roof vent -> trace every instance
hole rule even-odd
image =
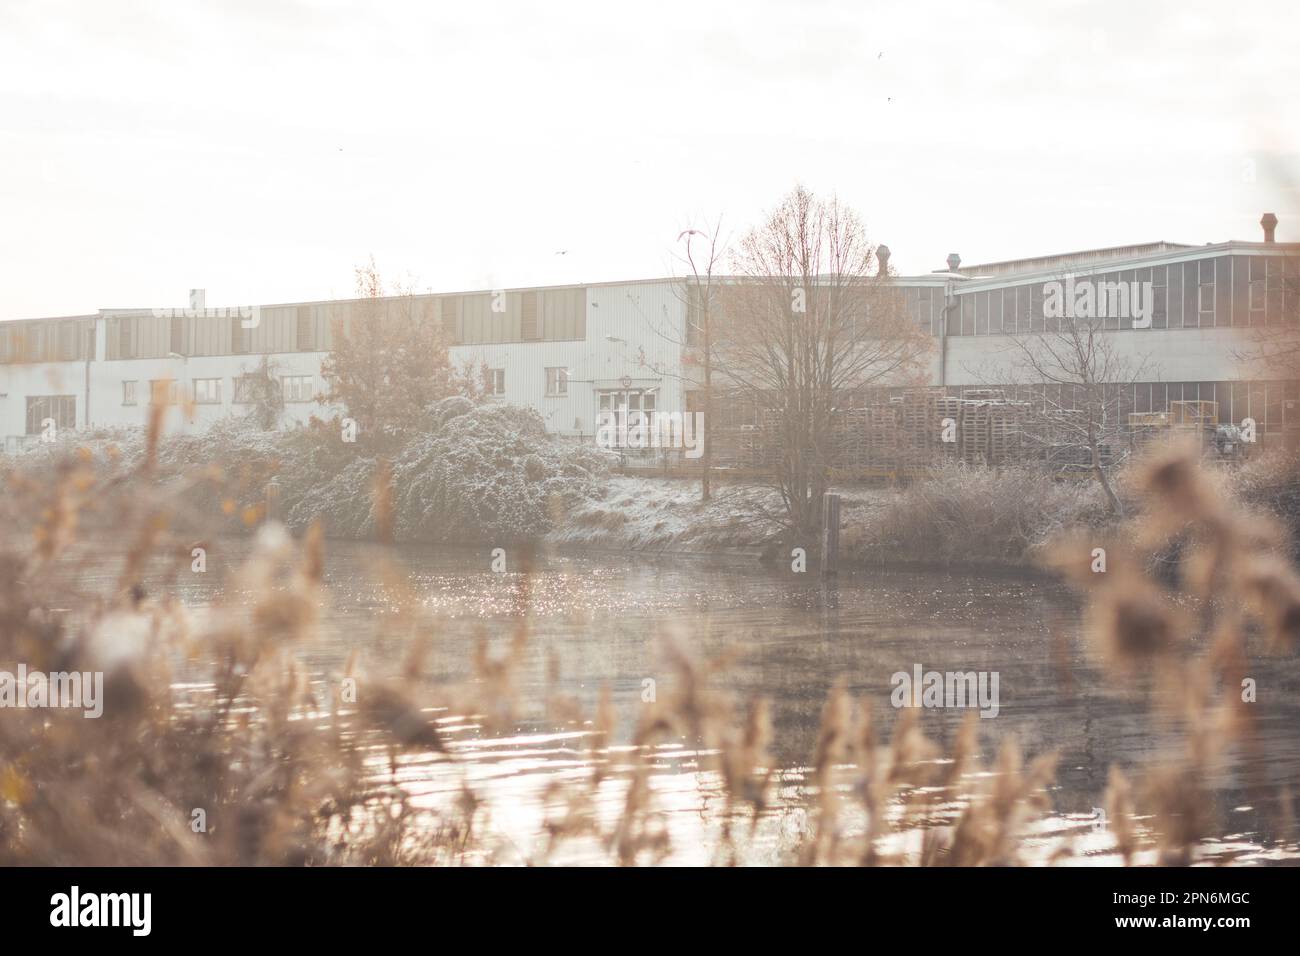
[[[960,255],[956,253],[950,253],[947,258],[948,272],[958,272],[960,267],[961,259]]]
[[[1275,242],[1275,231],[1278,221],[1276,215],[1271,213],[1265,213],[1260,221],[1264,231],[1264,242],[1271,243]]]
[[[889,263],[891,252],[887,245],[881,244],[876,248],[875,254],[877,259],[878,269],[877,276],[888,276]]]

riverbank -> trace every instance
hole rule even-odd
[[[1058,482],[1032,469],[988,469],[938,468],[932,477],[905,487],[839,486],[831,489],[842,498],[841,560],[849,566],[964,567],[975,569],[1010,569],[1036,566],[1038,553],[1053,536],[1068,526],[1104,524],[1106,517],[1103,501],[1092,484]],[[788,550],[801,545],[815,559],[818,542],[798,543],[784,533],[779,520],[781,499],[775,489],[749,483],[717,483],[711,501],[701,503],[698,481],[618,476],[609,478],[603,497],[582,502],[563,516],[545,540],[557,546],[665,552],[736,552],[761,556],[775,565],[792,561]]]
[[[344,444],[328,422],[285,432],[262,432],[243,419],[222,423],[203,435],[166,438],[152,452],[141,432],[89,436],[38,446],[6,462],[9,486],[45,496],[81,464],[102,467],[118,481],[150,483],[173,491],[173,519],[200,540],[214,534],[245,533],[274,516],[299,535],[318,521],[330,538],[369,540],[385,535],[398,542],[509,547],[532,541],[563,549],[660,553],[726,554],[761,559],[773,567],[792,566],[801,547],[810,567],[820,553],[820,541],[796,541],[783,529],[781,496],[773,487],[716,476],[711,501],[700,502],[698,480],[614,474],[611,455],[555,439],[525,410],[450,400],[430,410],[426,431],[386,451]],[[1066,529],[1103,532],[1116,522],[1096,484],[1088,480],[1062,480],[1031,466],[991,469],[946,462],[907,486],[837,486],[842,501],[841,566],[1024,571],[1041,568],[1045,548]],[[1221,490],[1275,519],[1295,539],[1300,513],[1300,468],[1294,455],[1274,454],[1208,473]],[[1131,465],[1116,472],[1113,481],[1128,514],[1142,513],[1143,495],[1133,488]]]

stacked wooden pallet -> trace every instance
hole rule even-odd
[[[865,466],[879,468],[896,468],[900,463],[900,428],[896,407],[887,405],[866,408]]]
[[[989,464],[990,429],[991,415],[990,411],[991,403],[983,400],[961,400],[958,434],[961,460],[971,464]]]
[[[936,440],[936,446],[940,455],[947,458],[954,458],[959,455],[962,438],[963,401],[958,397],[944,396],[936,399],[936,419],[931,427]],[[952,440],[944,440],[945,435],[949,436]],[[951,430],[955,425],[955,433]]]
[[[895,408],[899,432],[897,454],[902,463],[913,466],[925,464],[937,454],[938,424],[937,402],[938,394],[931,389],[916,389],[907,391],[898,399]]]
[[[853,408],[844,411],[837,416],[833,429],[833,461],[839,468],[856,469],[864,467],[869,455],[868,446],[869,414],[867,408]]]
[[[1020,461],[1023,453],[1022,438],[1026,413],[1026,407],[1023,403],[1003,402],[990,405],[989,440],[989,449],[988,460],[990,464],[1007,464]]]

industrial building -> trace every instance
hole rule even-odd
[[[1117,349],[1144,367],[1144,379],[1127,385],[1123,405],[1131,413],[1161,412],[1177,401],[1214,401],[1224,423],[1252,417],[1265,438],[1300,424],[1296,381],[1244,358],[1255,330],[1300,328],[1300,244],[1274,242],[1275,217],[1265,216],[1263,241],[1231,241],[1197,246],[1160,242],[966,266],[954,253],[943,268],[920,276],[890,276],[912,317],[934,340],[927,378],[952,393],[987,386],[1008,363],[1010,337],[1043,331],[1045,285],[1066,276],[1142,285],[1153,292],[1145,322],[1121,314],[1104,320]],[[38,438],[49,421],[62,431],[143,425],[151,401],[186,399],[168,412],[168,429],[196,429],[247,409],[246,378],[265,364],[283,386],[285,425],[323,415],[321,363],[331,346],[331,328],[369,300],[316,301],[235,308],[208,308],[199,292],[185,308],[102,309],[96,314],[0,322],[0,434],[8,451]],[[490,392],[500,400],[535,408],[553,432],[580,437],[593,435],[602,410],[685,411],[691,404],[687,285],[680,277],[582,285],[425,295],[379,300],[383,308],[414,308],[421,320],[441,324],[454,364],[487,368]],[[718,424],[735,425],[723,408]]]

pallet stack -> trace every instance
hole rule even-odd
[[[1004,402],[990,405],[989,442],[989,451],[988,460],[990,464],[999,465],[1017,462],[1021,460],[1023,452],[1022,438],[1026,414],[1026,407],[1024,403]]]
[[[958,434],[961,460],[969,464],[989,464],[991,403],[983,400],[961,400]]]
[[[834,444],[832,454],[834,463],[839,467],[849,469],[858,469],[864,467],[868,460],[869,424],[869,411],[865,408],[851,408],[839,414],[835,422],[832,433]]]
[[[897,402],[896,410],[899,432],[898,455],[904,465],[911,466],[922,466],[938,454],[939,418],[937,407],[938,394],[928,389],[915,389],[905,392]]]
[[[932,427],[939,455],[946,458],[955,458],[959,456],[962,439],[962,426],[963,402],[959,397],[943,396],[936,400],[936,417]],[[949,420],[956,424],[955,441],[942,441],[942,435],[946,429],[944,423]]]
[[[863,410],[866,414],[865,467],[892,469],[898,467],[900,455],[900,428],[896,408],[888,405],[882,406],[876,405]]]

